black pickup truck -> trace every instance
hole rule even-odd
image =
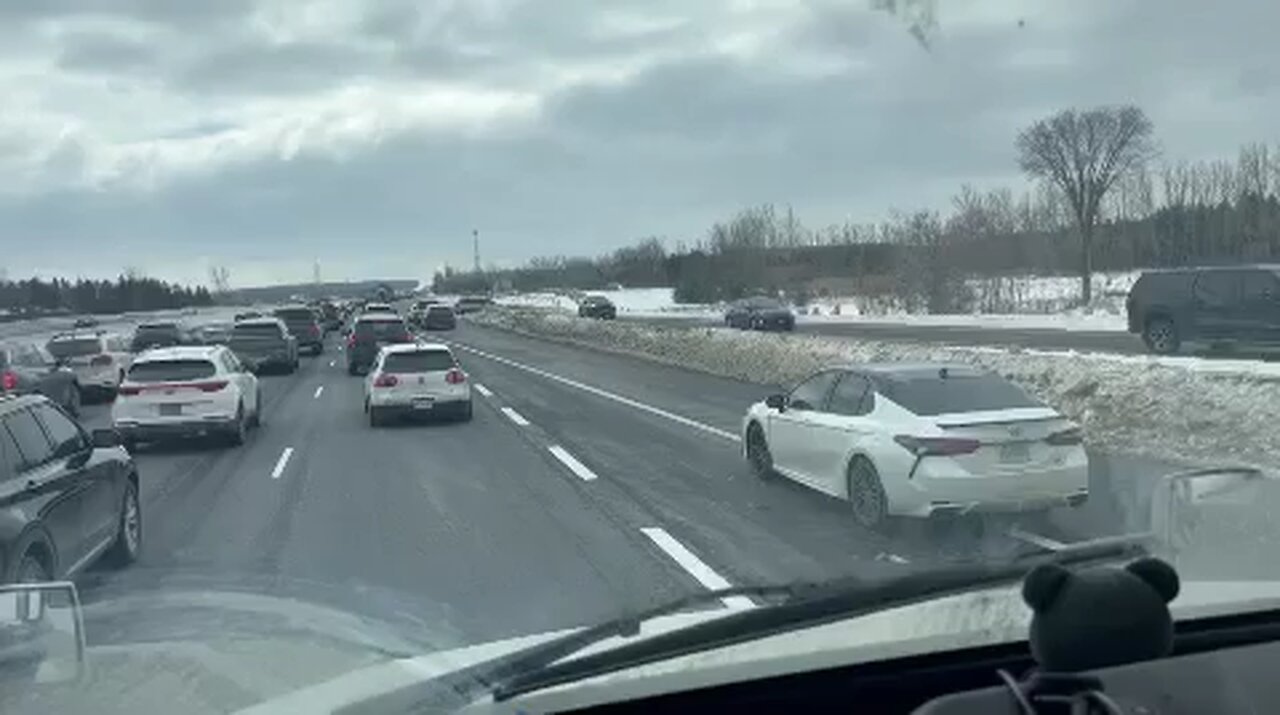
[[[275,318],[257,318],[238,322],[234,325],[227,345],[236,355],[239,360],[252,370],[256,372],[271,368],[282,369],[288,373],[294,372],[299,365],[297,340],[291,335],[283,322]]]

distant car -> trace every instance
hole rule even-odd
[[[87,316],[78,318],[74,322],[73,327],[76,329],[89,329],[98,327],[99,321],[95,318]]]
[[[743,454],[754,472],[763,479],[778,473],[816,490],[850,502],[853,519],[866,528],[881,527],[894,516],[924,517],[980,511],[1043,511],[1055,506],[1084,504],[1088,496],[1088,462],[1080,427],[998,375],[965,365],[887,364],[854,365],[822,370],[784,394],[775,395],[750,407],[742,423]]]
[[[249,429],[261,423],[261,390],[256,376],[243,366],[230,349],[224,346],[183,346],[149,351],[135,359],[119,389],[111,414],[114,427],[121,432],[127,445],[173,438],[204,436],[222,436],[234,445],[243,444]]]
[[[277,309],[273,312],[274,316],[284,322],[289,332],[296,340],[299,351],[306,351],[314,356],[323,353],[324,336],[314,311],[310,308],[305,306],[290,306]]]
[[[370,302],[365,305],[363,309],[363,313],[387,313],[394,314],[395,310],[390,304],[381,302]]]
[[[234,317],[235,322],[257,318],[265,317],[264,313],[257,311],[243,311],[245,312],[236,313]]]
[[[371,426],[378,427],[392,417],[411,415],[446,415],[465,421],[472,418],[472,403],[468,378],[447,345],[433,343],[412,343],[385,346],[380,349],[366,378],[364,389],[364,404]]]
[[[289,332],[283,321],[270,317],[264,317],[244,320],[236,323],[232,329],[227,345],[250,371],[259,372],[271,369],[282,369],[288,373],[293,373],[299,365],[297,341]]]
[[[348,373],[352,375],[368,371],[374,363],[380,349],[387,345],[412,342],[413,338],[405,321],[395,314],[376,313],[361,315],[354,324],[345,346]]]
[[[457,321],[453,308],[442,303],[428,306],[422,319],[421,325],[424,330],[454,330],[457,326]]]
[[[229,340],[235,323],[217,322],[201,325],[193,329],[192,334],[197,343],[203,345],[207,345],[226,344]]]
[[[75,417],[79,415],[82,398],[81,388],[76,373],[68,367],[61,365],[44,347],[28,344],[0,344],[0,395],[19,395],[36,394],[45,395]]]
[[[176,323],[166,322],[164,323],[150,323],[139,325],[135,331],[130,346],[130,352],[137,353],[157,347],[171,347],[184,344],[186,337],[181,326]]]
[[[0,529],[0,579],[4,582],[44,582],[73,577],[102,557],[114,567],[128,566],[138,558],[142,541],[142,515],[139,496],[139,478],[136,466],[114,430],[95,430],[89,433],[45,397],[0,398],[0,503],[4,504],[3,522],[6,528]]]
[[[480,311],[493,304],[492,298],[483,296],[465,296],[457,300],[454,307],[457,314],[463,314]]]
[[[113,396],[132,359],[128,342],[123,336],[100,333],[73,332],[56,335],[46,343],[46,349],[56,360],[70,368],[76,375],[81,389],[86,392],[91,391],[103,396]]]
[[[427,309],[433,305],[441,304],[442,301],[435,299],[421,299],[414,302],[408,312],[406,317],[411,324],[421,326],[426,315]]]
[[[584,298],[579,302],[578,309],[578,317],[606,319],[610,320],[616,318],[617,312],[615,305],[604,296],[592,295]]]
[[[341,328],[342,322],[342,316],[338,307],[333,303],[328,301],[324,301],[317,306],[319,310],[321,325],[325,332],[337,331]]]
[[[725,313],[724,320],[727,327],[752,330],[771,330],[792,331],[795,325],[795,317],[791,310],[775,299],[764,297],[753,297],[734,302]]]
[[[1159,354],[1177,353],[1185,342],[1266,346],[1280,345],[1280,266],[1266,265],[1160,270],[1143,272],[1132,287],[1126,301],[1128,330],[1141,336],[1149,351]]]

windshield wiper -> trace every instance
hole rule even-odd
[[[877,611],[1018,581],[1040,562],[1073,565],[1133,558],[1148,554],[1146,533],[1071,544],[1048,554],[1036,554],[998,565],[974,564],[921,571],[885,581],[869,582],[855,577],[816,584],[729,589],[680,600],[640,615],[590,628],[509,656],[476,675],[490,684],[494,699],[499,701],[541,689],[706,650],[710,650],[807,627],[867,615]],[[602,639],[618,635],[620,622],[638,628],[638,620],[680,611],[690,602],[699,603],[739,594],[787,596],[780,604],[745,610],[562,663],[555,662]]]

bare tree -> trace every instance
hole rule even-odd
[[[230,292],[230,270],[225,266],[210,266],[209,271],[211,284],[216,294],[225,295]]]
[[[1079,231],[1081,243],[1081,299],[1086,304],[1092,299],[1092,268],[1094,232],[1103,200],[1120,176],[1144,166],[1155,153],[1151,122],[1138,107],[1104,107],[1081,111],[1069,109],[1037,122],[1020,133],[1016,141],[1021,169],[1030,175],[1055,185],[1067,198]]]

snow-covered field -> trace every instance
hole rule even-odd
[[[475,322],[543,337],[628,354],[762,384],[787,384],[832,363],[883,361],[948,361],[980,365],[997,371],[1081,423],[1092,445],[1109,450],[1189,462],[1280,465],[1280,383],[1280,365],[1262,362],[1022,351],[874,341],[845,341],[817,336],[768,334],[704,327],[679,327],[578,319],[553,310],[494,310],[472,317]]]
[[[1095,298],[1088,307],[1077,306],[1080,280],[1076,277],[1052,276],[1019,276],[968,279],[967,283],[978,312],[959,314],[929,314],[909,313],[896,306],[895,301],[887,296],[842,296],[820,298],[795,309],[799,323],[852,322],[929,326],[954,326],[992,328],[1054,329],[1072,331],[1127,331],[1124,298],[1140,272],[1133,271],[1118,273],[1097,273],[1094,278]],[[671,288],[635,288],[610,291],[569,291],[530,293],[502,297],[496,300],[501,305],[546,308],[575,313],[579,298],[588,294],[604,295],[614,302],[621,314],[636,317],[687,317],[693,319],[719,319],[726,307],[722,304],[677,304]]]

